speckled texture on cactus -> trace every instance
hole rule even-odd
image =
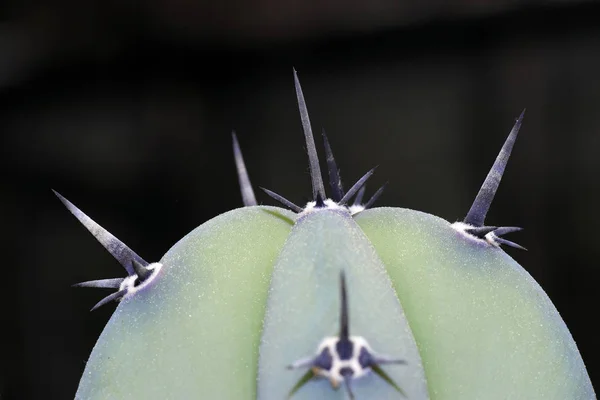
[[[384,189],[376,190],[370,200],[362,201],[372,169],[345,191],[327,137],[323,134],[330,189],[327,196],[303,94],[295,70],[294,78],[308,155],[312,184],[312,201],[301,207],[270,190],[264,191],[289,209],[258,205],[237,138],[232,136],[244,207],[227,212],[197,227],[178,242],[158,262],[147,262],[58,193],[61,201],[123,266],[127,276],[83,282],[76,286],[114,289],[93,308],[118,301],[117,307],[93,349],[75,397],[79,399],[399,399],[595,399],[595,393],[574,340],[550,299],[532,277],[504,251],[507,247],[524,248],[505,237],[521,228],[485,224],[485,219],[505,169],[524,116],[518,118],[464,220],[452,223],[433,215],[402,208],[372,208]]]

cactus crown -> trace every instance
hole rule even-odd
[[[371,207],[381,195],[386,185],[379,188],[367,202],[362,203],[367,181],[373,174],[376,167],[368,171],[345,193],[339,172],[326,132],[322,131],[332,197],[326,196],[316,147],[305,100],[296,70],[293,70],[295,87],[308,154],[312,186],[313,200],[303,208],[272,191],[261,187],[268,195],[302,216],[305,213],[324,208],[344,210],[354,216]],[[163,264],[147,262],[117,238],[89,217],[73,204],[57,192],[52,190],[65,206],[96,238],[126,270],[127,277],[95,280],[78,283],[74,287],[112,288],[118,290],[102,299],[91,309],[92,311],[114,300],[118,301],[149,285],[161,268]],[[454,228],[469,238],[498,247],[504,245],[525,250],[522,246],[503,238],[505,234],[519,231],[523,228],[504,226],[486,226],[484,222],[501,180],[524,117],[524,109],[512,129],[464,220],[453,224]],[[232,133],[234,157],[244,206],[253,206],[257,203],[236,134]],[[352,205],[347,205],[354,196]]]
[[[369,207],[376,201],[383,191],[383,186],[363,206],[361,203],[366,182],[373,175],[375,167],[365,174],[346,192],[344,191],[339,172],[330,144],[325,131],[322,132],[326,154],[332,196],[328,198],[325,192],[318,156],[305,100],[296,70],[294,68],[294,79],[296,92],[309,160],[310,172],[312,184],[313,201],[309,202],[304,209],[271,190],[261,188],[271,197],[298,213],[309,212],[315,209],[327,208],[338,209],[344,209],[354,215]],[[234,139],[234,150],[240,178],[240,182],[249,183],[244,166],[237,161],[241,159],[241,154],[238,158],[239,147]],[[244,199],[248,186],[242,183],[242,191]],[[356,195],[354,202],[349,208],[345,205]]]

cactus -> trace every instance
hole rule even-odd
[[[127,276],[80,283],[74,286],[114,289],[91,310],[115,300],[119,303],[91,353],[76,394],[77,399],[248,399],[472,399],[595,399],[594,390],[574,340],[551,301],[531,276],[500,247],[523,248],[503,236],[521,228],[485,225],[485,218],[501,179],[524,116],[518,118],[463,222],[451,223],[430,214],[399,208],[372,208],[384,187],[363,203],[366,182],[375,170],[369,171],[345,192],[327,135],[323,133],[331,195],[326,194],[304,97],[295,70],[294,80],[307,147],[312,184],[312,201],[302,208],[267,188],[263,191],[290,209],[257,205],[237,138],[233,133],[234,156],[245,207],[227,212],[197,227],[177,243],[157,262],[147,262],[55,191],[60,200],[125,269]]]

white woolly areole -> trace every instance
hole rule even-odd
[[[151,283],[155,278],[164,264],[156,262],[149,264],[146,268],[152,271],[152,273],[147,279],[136,286],[135,282],[138,278],[138,274],[131,275],[124,279],[120,286],[119,291],[126,289],[128,291],[123,298],[127,298],[134,295],[137,292],[143,289]]]
[[[492,232],[487,233],[484,238],[480,238],[472,234],[466,230],[476,228],[475,226],[461,222],[456,222],[450,225],[454,229],[468,239],[473,240],[479,243],[486,243],[496,247],[500,247],[500,244],[496,240],[497,236]]]
[[[352,379],[358,379],[364,377],[371,371],[370,367],[363,368],[359,362],[359,356],[362,349],[366,348],[369,353],[373,354],[372,350],[365,339],[359,336],[352,336],[348,339],[353,343],[353,352],[351,358],[347,360],[341,360],[336,349],[336,344],[339,340],[339,337],[326,337],[321,343],[318,348],[317,355],[321,353],[327,347],[332,357],[332,364],[330,370],[320,369],[315,369],[315,373],[320,376],[327,378],[335,388],[344,381],[344,377],[340,373],[341,369],[349,366],[353,371]]]
[[[344,211],[350,213],[348,208],[335,202],[335,201],[331,199],[327,199],[323,202],[326,207],[316,207],[316,202],[314,201],[308,202],[302,212],[298,214],[298,219],[310,213],[322,210],[335,210]]]

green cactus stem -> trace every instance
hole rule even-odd
[[[127,276],[79,283],[75,286],[113,289],[113,293],[101,300],[93,309],[115,300],[119,303],[89,357],[75,397],[79,399],[341,399],[345,398],[368,399],[452,400],[503,399],[596,399],[595,394],[577,345],[553,304],[537,282],[500,246],[523,247],[502,237],[521,228],[484,224],[524,117],[519,116],[464,220],[452,223],[430,214],[399,208],[372,208],[384,187],[363,203],[366,181],[375,173],[373,168],[345,192],[327,135],[323,133],[331,195],[327,197],[305,100],[295,70],[294,81],[309,158],[313,199],[302,207],[265,188],[266,193],[290,209],[257,205],[237,138],[233,133],[234,154],[244,207],[224,213],[201,225],[177,242],[157,263],[147,262],[58,193],[59,199],[123,266]]]

